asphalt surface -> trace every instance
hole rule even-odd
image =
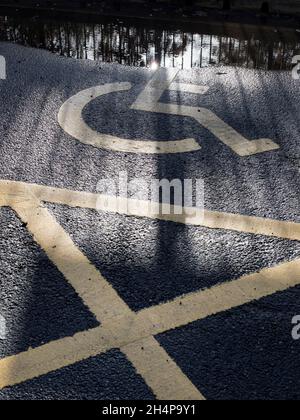
[[[104,178],[118,179],[119,171],[127,171],[130,178],[203,178],[205,183],[205,205],[206,209],[299,222],[300,115],[298,106],[300,83],[292,79],[290,72],[269,72],[228,68],[213,68],[180,72],[177,81],[211,86],[207,94],[201,96],[189,93],[166,92],[161,101],[209,108],[248,139],[270,138],[280,145],[280,150],[247,157],[238,156],[206,130],[189,118],[152,114],[128,109],[153,75],[150,70],[62,58],[43,51],[1,43],[0,54],[6,56],[8,79],[0,82],[1,103],[0,142],[0,179],[14,180],[84,191],[96,192],[97,181]],[[167,301],[183,294],[207,288],[300,256],[300,242],[226,231],[195,227],[48,204],[48,208],[70,235],[76,244],[109,281],[134,312]],[[160,335],[157,339],[207,399],[300,399],[300,342],[291,340],[291,318],[300,313],[299,287],[208,318]],[[8,339],[0,341],[0,358],[5,357],[62,337],[66,337],[98,325],[96,320],[41,249],[36,245],[27,230],[11,210],[2,207],[0,211],[0,312],[7,320]],[[20,398],[121,399],[154,399],[153,393],[122,354],[114,349],[106,354],[0,391],[0,399]],[[203,146],[200,151],[185,154],[152,156],[127,154],[105,151],[83,144],[64,133],[57,122],[58,109],[67,99],[81,90],[104,83],[129,81],[134,85],[130,92],[113,94],[94,100],[84,109],[84,119],[93,128],[101,132],[131,139],[170,140],[193,137]]]

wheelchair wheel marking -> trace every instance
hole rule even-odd
[[[85,106],[98,97],[116,92],[127,91],[131,89],[131,83],[114,83],[93,87],[80,92],[65,102],[61,108],[58,115],[58,121],[61,127],[70,135],[83,143],[91,145],[95,147],[116,152],[154,154],[181,153],[195,151],[200,149],[199,144],[193,139],[188,139],[173,141],[132,140],[120,138],[115,136],[99,133],[90,128],[85,122],[82,117],[82,112]]]

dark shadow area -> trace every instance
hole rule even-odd
[[[292,327],[291,322],[296,313],[300,313],[300,306],[299,302],[300,290],[299,286],[289,290],[216,315],[156,337],[160,343],[174,359],[185,373],[209,400],[295,400],[300,401],[300,376],[299,341],[293,340],[291,336]]]
[[[72,287],[35,242],[25,226],[10,208],[0,208],[1,231],[0,236],[0,268],[1,272],[0,285],[0,313],[6,318],[7,335],[6,339],[0,342],[0,357],[2,358],[25,351],[29,348],[35,348],[52,341],[68,336],[72,336],[77,332],[97,327],[99,324]]]
[[[229,11],[231,8],[231,0],[223,0],[223,10]]]
[[[144,381],[135,371],[133,367],[119,350],[112,350],[104,354],[94,357],[64,368],[46,375],[36,378],[15,386],[0,390],[0,400],[97,400],[153,400],[154,396],[147,386]]]
[[[262,4],[261,8],[261,12],[264,14],[268,15],[270,13],[270,9],[269,2],[265,1]]]

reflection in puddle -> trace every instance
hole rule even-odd
[[[239,30],[235,30],[233,35],[228,31],[220,32],[220,28],[214,33],[214,25],[210,26],[209,35],[200,24],[197,31],[191,32],[180,30],[158,28],[131,24],[118,21],[99,23],[86,23],[51,21],[46,21],[41,18],[0,17],[0,33],[1,39],[39,48],[43,48],[68,57],[114,62],[132,66],[157,66],[186,68],[197,67],[206,67],[216,65],[231,65],[251,68],[283,70],[292,68],[292,57],[300,51],[300,35],[295,31],[284,32],[270,29],[265,32],[253,27],[253,32],[248,26],[247,31],[240,25]]]

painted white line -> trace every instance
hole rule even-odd
[[[187,139],[172,141],[132,140],[121,138],[115,136],[98,133],[89,127],[85,122],[82,116],[82,112],[85,106],[93,100],[101,96],[116,92],[126,91],[131,88],[131,83],[114,83],[93,87],[80,92],[65,102],[60,109],[58,116],[58,122],[64,131],[81,142],[99,148],[119,152],[152,154],[181,153],[195,151],[200,149],[199,144],[193,139]],[[112,114],[111,119],[117,117]]]
[[[6,58],[4,56],[0,55],[0,80],[5,80],[7,79],[6,62]]]
[[[97,329],[75,334],[74,336],[51,342],[45,345],[0,360],[0,389],[18,384],[73,364],[97,355],[108,350],[104,346],[101,350],[101,344],[94,339],[97,337]]]
[[[248,140],[211,111],[205,108],[159,103],[160,99],[165,90],[180,90],[192,93],[202,94],[207,92],[208,87],[174,82],[178,69],[159,69],[130,108],[135,110],[189,117],[193,118],[212,133],[222,142],[240,156],[249,156],[255,154],[279,149],[279,145],[268,139]],[[58,115],[58,122],[65,132],[83,143],[107,150],[131,153],[158,154],[190,152],[200,150],[201,146],[193,138],[174,141],[131,140],[100,133],[90,128],[85,122],[82,116],[82,112],[85,106],[93,100],[103,95],[131,90],[131,83],[114,83],[93,87],[82,91],[72,97],[63,104]]]
[[[209,88],[208,86],[197,85],[182,83],[172,82],[167,88],[168,90],[185,92],[189,93],[198,94],[202,95],[208,92]]]
[[[157,71],[152,80],[148,83],[146,87],[131,107],[132,109],[149,112],[160,113],[189,117],[193,118],[213,134],[222,142],[237,154],[241,156],[248,156],[256,154],[279,149],[281,147],[269,139],[261,139],[249,141],[234,129],[222,120],[210,110],[202,107],[197,108],[195,107],[172,104],[168,104],[160,103],[159,101],[164,91],[171,85],[171,88],[177,87],[174,78],[179,70],[161,68]]]

